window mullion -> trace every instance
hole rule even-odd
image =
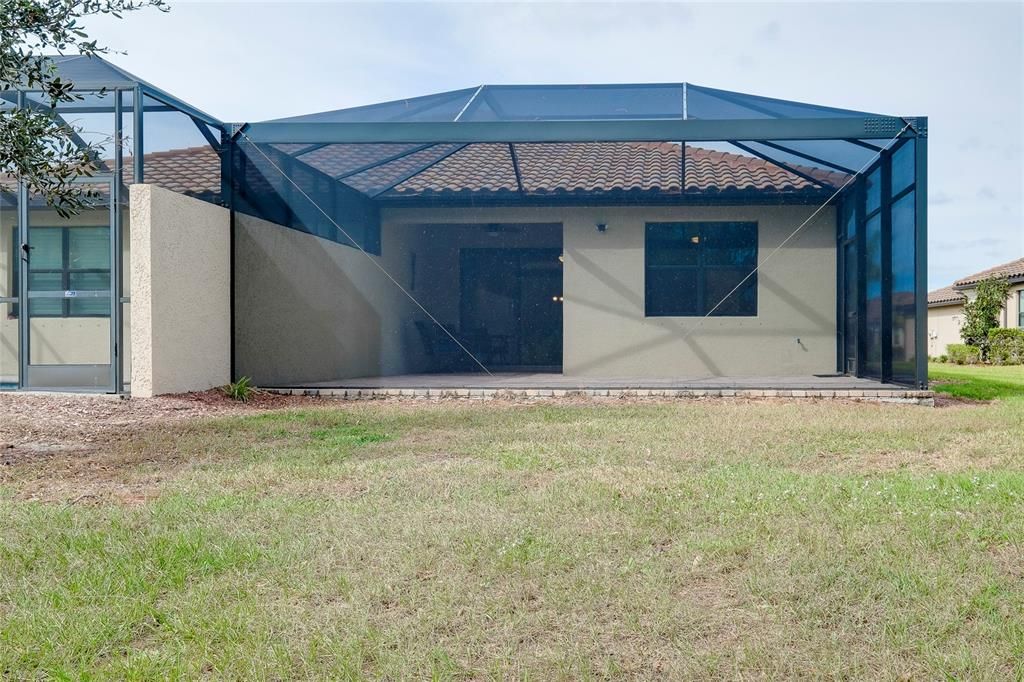
[[[703,316],[707,314],[706,291],[706,276],[705,245],[705,229],[702,225],[698,230],[697,269],[697,301],[696,312],[698,316]]]
[[[70,289],[70,273],[69,269],[70,263],[70,233],[68,227],[62,227],[62,287],[65,292]],[[62,301],[62,316],[66,318],[70,316],[70,300],[65,297]]]

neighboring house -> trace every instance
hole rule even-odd
[[[1024,258],[1020,258],[957,280],[954,284],[928,293],[928,352],[930,356],[946,355],[948,344],[963,343],[960,332],[963,322],[964,303],[974,297],[978,282],[995,277],[1007,277],[1010,283],[1009,293],[999,320],[1000,327],[1024,328]]]
[[[963,322],[963,305],[966,299],[964,295],[955,290],[953,286],[949,286],[929,292],[928,297],[928,354],[934,357],[946,354],[948,344],[962,343],[960,332]]]
[[[733,377],[768,388],[795,377],[807,386],[839,373],[913,388],[926,385],[925,292],[922,249],[926,239],[926,118],[897,118],[685,85],[484,86],[368,106],[250,124],[226,124],[99,59],[57,59],[60,69],[85,99],[58,108],[58,114],[117,140],[90,184],[99,190],[96,208],[66,221],[21,187],[0,197],[0,306],[0,377],[7,388],[96,390],[140,395],[207,388],[247,374],[259,385],[342,385],[347,379],[488,371],[511,380],[520,372],[546,372],[593,387],[612,381],[682,386],[694,378]],[[0,106],[35,106],[33,93],[3,93]]]

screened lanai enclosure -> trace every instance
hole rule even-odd
[[[46,112],[77,130],[76,139],[95,146],[95,174],[79,181],[91,191],[87,209],[67,219],[13,177],[0,180],[0,389],[64,389],[119,392],[129,387],[132,353],[128,340],[131,315],[128,240],[130,225],[127,206],[128,186],[149,181],[204,201],[221,203],[221,122],[102,60],[71,56],[54,58],[62,77],[74,83],[78,99],[53,108],[41,92],[13,91],[0,93],[0,111],[20,107]]]
[[[373,260],[382,266],[359,279],[342,266],[324,283],[296,262],[286,299],[320,307],[322,291],[352,291],[334,304],[333,318],[353,325],[328,332],[365,355],[366,365],[276,375],[245,353],[245,370],[287,383],[394,374],[537,369],[590,378],[849,374],[905,385],[925,385],[924,321],[926,233],[926,120],[873,114],[740,94],[683,83],[650,85],[546,86],[483,86],[387,103],[246,125],[234,129],[231,168],[234,210],[354,247],[345,261]],[[302,348],[310,330],[293,308],[280,344]],[[265,316],[251,319],[245,338],[256,338]]]
[[[81,339],[86,319],[105,330],[127,323],[131,299],[117,275],[131,256],[121,246],[130,222],[121,209],[130,182],[153,184],[231,209],[231,376],[250,376],[260,386],[442,386],[477,380],[497,386],[549,377],[563,386],[678,385],[713,379],[724,386],[868,379],[892,387],[926,388],[926,120],[777,100],[682,83],[625,85],[488,85],[372,105],[261,122],[225,125],[138,81],[117,98],[115,139],[131,138],[111,156],[108,218],[73,228],[33,215],[33,201],[22,189],[13,233],[5,210],[6,275],[5,380],[12,386],[38,385],[53,364],[32,338]],[[130,372],[130,348],[89,359],[110,361],[114,390]],[[18,266],[20,246],[34,239],[51,261]],[[158,115],[191,125],[164,137],[156,132]],[[84,295],[87,264],[98,296]],[[26,105],[26,95],[15,93],[10,105]],[[61,331],[41,331],[44,320]]]

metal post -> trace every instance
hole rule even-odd
[[[19,371],[18,388],[24,388],[26,382],[30,351],[29,324],[28,274],[29,262],[29,235],[28,230],[29,208],[29,198],[27,186],[23,178],[18,181],[18,236],[19,252],[17,256],[20,260],[18,289],[19,293]],[[18,92],[18,108],[25,108],[25,92]]]
[[[866,325],[866,301],[867,297],[866,282],[867,247],[866,234],[866,183],[864,178],[860,177],[855,182],[855,220],[857,225],[855,254],[857,259],[857,329],[855,375],[859,377],[866,375],[867,330]]]
[[[110,354],[111,370],[110,377],[111,383],[110,392],[120,393],[123,387],[119,385],[120,369],[120,330],[119,293],[118,279],[120,275],[120,247],[121,241],[119,237],[119,207],[115,200],[115,186],[119,182],[116,177],[110,179],[110,190],[108,200],[108,205],[110,232],[110,249],[111,269],[110,300],[111,304],[109,321],[111,325],[110,336]]]
[[[846,270],[847,266],[845,256],[845,226],[843,218],[846,198],[844,195],[839,202],[835,204],[836,239],[835,243],[836,265],[836,367],[837,373],[845,373],[846,360],[845,355],[845,338],[846,334],[845,323],[845,299],[846,295],[845,288]]]
[[[893,275],[892,252],[892,225],[891,154],[884,151],[880,158],[881,206],[879,215],[881,222],[881,261],[882,265],[881,282],[881,380],[886,383],[892,379],[892,347],[893,343],[892,316],[892,295]]]
[[[111,211],[110,232],[111,252],[111,308],[111,356],[113,393],[123,392],[123,370],[124,344],[122,322],[122,308],[123,236],[121,215],[123,150],[122,145],[123,136],[122,123],[123,110],[122,103],[122,91],[115,89],[114,118],[114,175],[111,181],[110,195]]]
[[[134,137],[133,152],[133,164],[134,168],[133,177],[133,182],[139,184],[144,182],[144,167],[143,158],[144,150],[143,141],[144,131],[143,118],[144,98],[140,86],[135,86],[134,91],[133,122],[133,133]]]
[[[927,179],[927,118],[918,118],[918,137],[915,141],[915,330],[915,346],[916,376],[919,389],[928,389],[927,340]]]
[[[231,135],[226,125],[221,130],[220,160],[221,164],[221,204],[229,209],[229,370],[229,378],[231,382],[237,381],[236,325],[236,262],[237,232],[234,194],[235,190],[235,170],[236,158],[241,164],[242,155],[236,140]],[[244,173],[239,173],[239,180],[244,179]]]

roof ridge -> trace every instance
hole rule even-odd
[[[1024,256],[1005,263],[990,267],[957,280],[950,286],[959,287],[973,284],[990,277],[997,277],[1003,275],[1010,277],[1024,277]]]

